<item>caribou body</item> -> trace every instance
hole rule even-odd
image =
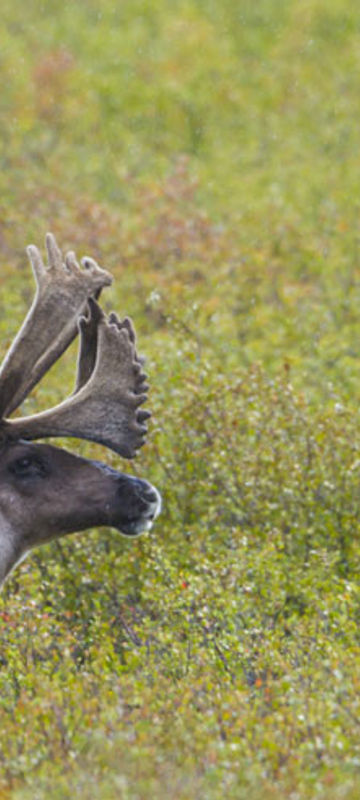
[[[149,412],[140,408],[147,398],[148,383],[137,352],[134,328],[129,318],[120,319],[114,312],[107,317],[97,302],[102,289],[111,284],[112,276],[89,258],[84,258],[80,267],[72,250],[63,257],[52,234],[46,234],[48,263],[46,267],[37,248],[31,245],[27,250],[37,284],[37,291],[31,308],[0,369],[0,585],[16,564],[34,547],[57,537],[96,526],[111,526],[127,536],[135,536],[149,529],[160,510],[161,502],[159,492],[148,482],[119,472],[97,461],[89,460],[49,444],[36,444],[32,441],[48,437],[76,437],[100,443],[126,458],[132,458],[145,441]],[[73,394],[54,408],[28,417],[9,418],[56,360],[63,354],[78,332],[80,337],[76,384]]]

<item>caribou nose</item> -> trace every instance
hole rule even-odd
[[[125,504],[129,514],[133,515],[138,514],[152,520],[156,518],[159,514],[162,506],[161,496],[155,487],[149,482],[143,479],[133,476],[121,476],[118,480],[118,495]]]
[[[143,495],[144,500],[149,504],[149,510],[150,512],[149,517],[154,520],[159,514],[161,510],[162,506],[162,500],[160,494],[155,487],[150,484],[148,484],[146,489]]]
[[[142,504],[145,504],[146,508],[144,512],[144,516],[148,522],[151,522],[157,518],[160,513],[162,505],[161,495],[154,486],[145,480],[137,479],[137,490],[140,491],[140,495]]]
[[[116,515],[115,527],[122,533],[129,536],[138,535],[143,532],[148,531],[152,528],[153,521],[157,518],[161,510],[161,496],[152,484],[142,479],[128,476],[125,480],[122,475],[118,485],[118,498],[121,504]]]
[[[135,494],[143,501],[148,504],[159,506],[157,505],[161,504],[161,500],[160,495],[153,485],[147,481],[143,479],[137,478],[133,478]]]
[[[150,486],[146,488],[146,489],[142,496],[142,498],[146,501],[150,503],[157,503],[159,496],[157,492],[153,487]]]

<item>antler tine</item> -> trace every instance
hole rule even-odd
[[[79,319],[80,343],[77,370],[77,376],[75,390],[76,393],[89,379],[94,369],[96,359],[98,338],[98,324],[103,316],[103,312],[97,303],[91,297],[88,302],[87,313]],[[141,378],[143,382],[143,392],[147,391],[149,387],[145,382],[148,376],[141,369],[145,361],[144,357],[138,355],[135,347],[136,339],[136,333],[132,322],[130,318],[126,316],[122,322],[115,312],[111,312],[108,320],[109,324],[115,324],[119,330],[123,328],[127,330],[130,341],[134,346],[135,372],[141,373]]]
[[[113,314],[108,319],[94,300],[89,300],[90,315],[79,322],[82,337],[78,370],[77,392],[55,408],[36,415],[6,423],[6,433],[17,438],[33,439],[54,436],[82,438],[102,444],[127,458],[131,458],[144,443],[147,430],[146,422],[151,413],[139,407],[146,401],[148,387],[135,348],[135,331],[129,318],[121,321]]]
[[[118,316],[115,312],[111,312],[109,316],[109,322],[115,324],[119,327],[123,327],[128,331],[130,340],[135,347],[136,341],[136,335],[134,326],[131,319],[129,317],[125,317],[123,321],[120,321]],[[138,354],[135,348],[135,356],[136,360],[140,365],[144,365],[145,361],[146,361],[145,357]]]
[[[77,324],[79,316],[84,312],[89,298],[98,297],[103,287],[110,285],[112,281],[111,275],[100,267],[90,258],[83,259],[83,269],[77,262],[73,251],[68,252],[64,260],[53,235],[49,232],[46,236],[46,246],[48,258],[48,267],[44,265],[41,255],[37,247],[30,245],[27,250],[37,285],[35,297],[31,308],[21,328],[7,354],[0,370],[0,419],[14,411],[20,404],[45,373],[67,348],[78,332]]]

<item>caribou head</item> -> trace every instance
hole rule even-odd
[[[31,548],[54,538],[96,526],[111,526],[127,536],[133,536],[150,529],[161,508],[160,494],[149,482],[119,472],[97,461],[89,460],[48,444],[34,444],[33,440],[49,437],[76,437],[99,443],[126,458],[132,458],[144,443],[147,430],[146,421],[151,414],[139,407],[146,401],[148,387],[142,361],[137,352],[134,328],[129,318],[119,319],[115,313],[106,316],[97,301],[102,290],[112,282],[111,275],[89,258],[84,258],[80,267],[72,250],[63,258],[52,234],[46,234],[48,263],[46,267],[37,248],[30,245],[27,250],[38,287],[33,303],[0,368],[0,583]],[[76,384],[73,394],[52,409],[27,417],[7,418],[16,410],[32,389],[72,342],[78,332],[80,337]]]

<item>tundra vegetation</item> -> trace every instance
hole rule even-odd
[[[34,291],[23,245],[40,241],[50,226],[62,244],[95,258],[116,277],[103,303],[133,317],[151,378],[152,422],[148,444],[134,462],[132,471],[162,489],[165,509],[151,533],[131,542],[112,530],[95,530],[50,544],[31,555],[8,580],[0,598],[0,797],[4,800],[153,798],[228,800],[358,800],[360,784],[360,425],[359,26],[357,6],[348,0],[257,0],[173,0],[11,2],[2,0],[0,327],[2,356],[20,324]],[[23,414],[54,406],[72,389],[74,348],[24,403]],[[81,454],[103,460],[103,448],[82,442]],[[111,467],[128,467],[115,455],[105,455]]]

